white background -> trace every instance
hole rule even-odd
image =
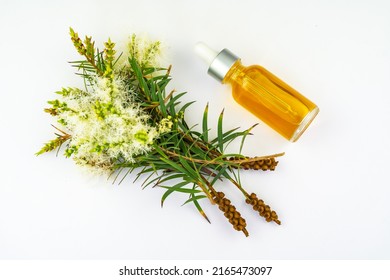
[[[204,1],[0,1],[0,93],[1,168],[0,185],[0,259],[390,259],[390,203],[389,177],[390,95],[389,88],[390,66],[390,5],[388,1],[240,1],[224,0]],[[203,206],[212,222],[208,224],[191,205],[180,206],[187,197],[179,195],[170,197],[162,210],[160,200],[163,189],[141,189],[141,181],[133,184],[134,175],[119,186],[104,178],[85,173],[70,160],[50,154],[38,157],[34,155],[44,142],[53,138],[52,119],[42,111],[47,100],[55,98],[53,92],[64,86],[80,86],[81,82],[67,62],[78,58],[67,33],[70,25],[82,35],[92,35],[100,47],[108,37],[123,45],[128,35],[134,32],[146,34],[165,43],[166,62],[173,65],[171,88],[189,92],[184,99],[197,101],[186,114],[191,124],[201,122],[201,113],[206,103],[210,103],[210,123],[214,124],[220,111],[225,108],[225,129],[241,126],[244,130],[259,120],[233,102],[229,87],[219,84],[206,74],[206,67],[192,52],[193,45],[201,39],[218,50],[226,47],[241,56],[244,64],[261,64],[315,102],[320,108],[320,114],[297,143],[289,143],[262,123],[255,128],[245,147],[245,152],[251,156],[285,152],[276,171],[265,173],[250,171],[242,174],[244,186],[250,191],[255,191],[278,212],[283,225],[268,224],[257,216],[243,201],[238,191],[226,182],[219,185],[234,202],[247,221],[250,238],[234,231],[217,208],[204,201]]]

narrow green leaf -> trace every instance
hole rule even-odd
[[[227,137],[229,137],[230,140],[233,134],[234,136],[234,132],[240,128],[241,127],[237,127],[235,128],[234,128],[228,131],[223,133],[221,138],[224,139]],[[213,144],[218,143],[219,139],[218,137],[210,141],[210,144]],[[246,133],[244,132],[235,132],[238,133]],[[226,142],[229,140],[224,140],[224,142]],[[238,137],[237,135],[236,137]]]
[[[182,188],[186,185],[190,184],[192,182],[181,182],[171,187],[167,186],[160,186],[163,188],[167,189],[167,190],[163,195],[161,199],[161,207],[163,207],[163,205],[167,197],[174,192],[188,193],[193,194],[198,193],[201,191],[194,189]]]
[[[214,177],[212,181],[209,183],[212,185],[214,185],[216,181],[222,177],[222,175],[224,175],[226,170],[228,166],[229,165],[223,165],[222,167]]]
[[[250,131],[259,124],[254,124],[253,126],[246,130],[244,135],[243,136],[241,140],[240,149],[239,147],[239,151],[240,155],[242,153],[242,149],[245,142],[246,137],[249,135],[250,135]]]
[[[183,206],[191,202],[195,205],[196,208],[203,218],[204,218],[210,223],[211,223],[209,219],[203,210],[198,201],[198,200],[203,199],[208,197],[205,195],[198,195],[190,194],[190,198],[181,205]]]
[[[181,172],[189,177],[194,179],[191,173],[180,165],[166,158],[159,158],[166,163],[172,168],[177,171]]]
[[[205,107],[203,115],[202,128],[203,129],[202,138],[205,142],[208,142],[208,110],[209,104],[207,103],[206,107]]]
[[[186,94],[186,92],[180,92],[182,93],[175,94],[170,98],[170,102],[175,102],[180,99],[180,98]]]
[[[220,115],[218,120],[217,135],[218,143],[218,147],[221,153],[222,152],[223,152],[223,121],[223,117],[224,111],[223,109]]]
[[[157,88],[158,86],[159,91],[161,91],[165,90],[166,85],[167,86],[171,79],[170,78],[166,78],[166,77],[157,83]]]
[[[179,111],[182,111],[184,113],[187,108],[191,105],[197,101],[192,101],[190,102],[189,102],[182,106]]]
[[[149,180],[150,182],[151,177],[157,173],[154,171],[152,172],[150,172],[150,174],[144,181],[141,185],[142,189],[145,189],[147,185],[145,185]]]
[[[170,181],[176,179],[183,178],[184,176],[183,174],[179,173],[177,174],[175,174],[167,176],[168,175],[164,174],[161,176],[156,184],[156,185],[161,184],[165,182]]]
[[[199,212],[202,216],[203,217],[207,220],[207,222],[211,224],[211,223],[205,212],[203,210],[198,201],[199,200],[194,200],[193,203]]]
[[[159,107],[164,117],[168,116],[167,115],[166,106],[164,100],[165,102],[164,98],[165,99],[163,95],[162,94],[158,94],[158,101],[160,105],[160,107]]]
[[[179,157],[179,160],[182,165],[188,172],[188,173],[192,175],[190,177],[197,181],[201,180],[199,174],[195,168],[191,167],[187,161],[181,157]]]
[[[135,74],[139,83],[140,88],[141,88],[145,95],[148,100],[150,99],[150,94],[149,89],[145,80],[143,76],[143,74],[135,58],[131,57],[130,59],[129,57],[129,62],[131,66],[131,67]]]
[[[193,195],[191,193],[191,198],[190,198],[183,203],[182,206],[183,206],[189,203],[200,199],[207,198],[207,196],[205,195],[197,195],[199,196]]]
[[[117,57],[113,63],[113,68],[119,60],[123,54],[123,52],[121,52],[118,57]]]
[[[135,167],[131,167],[133,168],[128,168],[128,170],[119,182],[118,185],[119,185],[123,182],[126,177],[134,171]]]

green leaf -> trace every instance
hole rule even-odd
[[[113,66],[115,66],[123,54],[123,52],[121,52],[118,56],[113,63]]]
[[[223,141],[223,143],[229,141],[224,139],[228,137],[230,138],[228,139],[231,139],[234,132],[239,129],[239,127],[235,127],[237,128],[234,128],[224,133],[222,133],[222,137],[221,138]],[[219,138],[218,137],[216,138],[211,141],[210,140],[210,144],[214,144],[219,142]],[[239,133],[245,133],[243,132],[236,132]]]
[[[223,153],[223,121],[223,117],[224,111],[223,109],[218,119],[217,135],[218,143],[218,147],[221,153],[222,151]]]
[[[188,203],[192,202],[195,206],[196,208],[203,218],[204,218],[210,223],[211,223],[209,219],[203,210],[198,201],[199,200],[205,198],[207,198],[207,196],[203,195],[198,195],[190,194],[190,198],[185,202],[184,202],[182,206]]]
[[[209,104],[207,103],[206,107],[205,107],[203,115],[202,128],[203,129],[202,138],[205,142],[208,142],[208,110]]]
[[[200,180],[201,180],[199,173],[196,172],[196,167],[195,169],[191,167],[187,161],[181,157],[179,157],[179,160],[183,167],[187,170],[190,175],[189,177],[193,178],[196,182]],[[194,165],[196,164],[192,162]]]
[[[242,138],[239,150],[240,155],[242,153],[242,149],[245,142],[245,140],[248,135],[250,135],[250,131],[259,124],[254,124],[254,125],[245,131],[244,130],[244,134]]]
[[[216,181],[222,177],[222,175],[223,175],[227,172],[225,172],[228,166],[229,165],[223,165],[222,167],[214,177],[212,181],[209,183],[212,185],[214,185]]]
[[[119,182],[118,185],[119,185],[123,182],[126,177],[134,171],[135,167],[131,167],[133,168],[128,168],[128,170]]]
[[[160,158],[163,162],[167,163],[170,167],[177,171],[178,171],[191,178],[191,173],[184,168],[182,166],[167,158]]]
[[[192,182],[181,182],[171,187],[169,186],[159,186],[168,190],[163,194],[161,201],[161,207],[163,207],[163,205],[167,197],[174,192],[189,193],[195,194],[201,192],[198,190],[194,189],[182,188],[186,185],[190,184]]]
[[[196,208],[202,216],[203,217],[211,224],[210,220],[209,219],[203,210],[198,201],[199,200],[194,200],[193,203],[194,204]]]
[[[158,102],[159,100],[160,107],[159,107],[164,117],[168,116],[167,115],[166,107],[164,97],[162,94],[158,94]]]
[[[184,113],[187,108],[191,105],[197,101],[192,101],[190,102],[189,102],[182,106],[180,110],[179,109],[179,113],[180,111]]]
[[[150,92],[147,84],[143,76],[143,74],[135,58],[134,57],[130,57],[132,58],[129,58],[129,62],[134,73],[139,83],[139,85],[141,89],[144,93],[146,98],[149,100],[150,100]]]
[[[198,196],[191,194],[191,197],[182,204],[182,206],[183,206],[191,202],[196,201],[200,199],[207,198],[207,196],[205,195],[196,195]]]
[[[175,102],[185,95],[187,93],[185,92],[180,92],[182,93],[175,94],[171,97],[169,102],[175,103],[173,102]]]
[[[158,185],[168,181],[180,178],[183,178],[184,175],[179,173],[176,174],[172,174],[174,175],[167,176],[167,174],[163,174],[160,176],[154,179],[149,182],[148,183],[145,187],[156,181],[158,182],[154,185],[157,186],[159,186]]]
[[[144,181],[141,185],[141,187],[144,189],[148,186],[144,184],[149,181],[150,181],[151,177],[157,173],[156,171],[152,171],[154,172],[150,172],[150,174]]]

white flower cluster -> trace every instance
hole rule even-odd
[[[117,159],[122,158],[129,162],[134,162],[134,156],[150,151],[152,142],[159,136],[159,129],[148,124],[149,116],[135,105],[129,93],[130,89],[126,88],[124,82],[118,79],[112,79],[97,77],[90,87],[88,92],[77,89],[68,89],[62,91],[62,100],[59,101],[58,119],[70,131],[72,136],[69,146],[65,152],[67,156],[72,156],[75,161],[79,164],[106,170],[110,170]],[[165,133],[168,125],[164,124],[165,131],[160,131]]]
[[[148,67],[155,66],[159,65],[159,60],[161,57],[161,45],[160,41],[153,42],[145,37],[139,37],[134,34],[131,37],[127,47],[129,54],[136,59],[139,64],[143,67]]]
[[[161,52],[160,43],[140,38],[133,35],[124,54],[115,59],[114,43],[109,40],[105,43],[104,55],[98,57],[98,61],[88,66],[98,70],[95,75],[89,72],[84,78],[87,85],[85,90],[74,88],[67,88],[57,92],[62,98],[47,102],[53,106],[44,110],[52,115],[57,117],[57,121],[65,127],[67,132],[60,130],[63,134],[46,144],[37,154],[53,150],[68,141],[65,155],[72,158],[80,165],[92,167],[97,171],[104,171],[113,170],[114,165],[118,162],[135,162],[135,158],[150,151],[155,143],[156,139],[163,133],[171,131],[173,124],[172,116],[168,116],[160,121],[152,120],[147,111],[142,110],[135,99],[139,89],[133,82],[133,70],[128,63],[130,57],[135,59],[141,68],[158,68],[158,58]],[[94,47],[89,36],[83,43],[75,32],[71,30],[72,40],[79,52],[86,57],[88,62],[95,59],[94,54],[98,50],[90,50]],[[104,66],[105,70],[101,69],[98,64]]]
[[[119,50],[123,49],[124,51],[121,52],[121,56],[118,57],[115,67],[118,70],[122,69],[129,70],[128,61],[130,57],[133,57],[141,67],[149,67],[156,68],[160,67],[163,60],[163,55],[162,51],[163,47],[162,43],[159,41],[151,41],[148,37],[144,36],[138,36],[134,34],[128,38],[129,39],[125,46],[122,46]]]

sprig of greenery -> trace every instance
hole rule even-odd
[[[71,38],[76,49],[85,59],[71,62],[79,71],[85,82],[86,91],[79,90],[82,94],[86,93],[96,77],[105,77],[112,81],[117,78],[122,80],[128,90],[128,101],[136,104],[142,111],[148,115],[147,123],[152,127],[159,127],[160,134],[153,142],[148,152],[134,155],[133,160],[128,160],[121,154],[109,160],[113,163],[111,172],[117,174],[115,179],[121,182],[130,174],[137,172],[136,181],[143,175],[148,175],[142,184],[144,188],[149,186],[162,187],[165,191],[161,199],[161,206],[174,193],[182,193],[189,196],[183,204],[193,204],[198,211],[206,220],[210,222],[201,205],[200,201],[206,198],[213,204],[217,204],[234,228],[248,235],[245,221],[224,194],[216,189],[215,185],[218,181],[227,180],[240,191],[246,201],[258,201],[241,186],[239,170],[243,167],[261,166],[261,170],[274,170],[277,163],[274,158],[284,155],[279,154],[249,158],[241,154],[242,147],[247,136],[251,134],[252,127],[242,131],[237,128],[225,131],[223,127],[224,111],[219,116],[216,128],[217,134],[215,138],[211,139],[209,133],[210,127],[208,119],[209,104],[204,108],[201,131],[197,131],[194,126],[190,126],[185,119],[186,110],[190,107],[193,102],[182,103],[182,98],[186,93],[177,93],[167,89],[171,80],[170,71],[171,67],[162,68],[152,64],[159,53],[160,42],[151,43],[141,50],[136,36],[132,35],[129,47],[127,64],[118,68],[115,65],[118,60],[116,56],[115,45],[110,39],[106,42],[103,52],[98,50],[91,38],[87,36],[83,42],[74,30],[70,29]],[[64,133],[45,145],[37,154],[53,150],[71,138],[72,131]],[[44,110],[56,117],[59,110],[72,110],[57,100],[51,102],[52,107]],[[241,138],[240,152],[232,154],[225,154],[228,144]],[[61,95],[66,96],[76,91],[70,88],[57,92]],[[111,145],[101,146],[102,151],[108,151]],[[273,210],[273,220],[279,222]]]
[[[71,135],[65,132],[54,126],[53,126],[56,130],[60,132],[62,134],[56,133],[55,134],[57,137],[55,139],[48,141],[50,142],[45,143],[43,147],[36,153],[36,155],[40,155],[47,152],[53,151],[53,150],[57,149],[59,150],[64,143],[68,141],[71,137]],[[45,112],[47,112],[46,109],[45,108]],[[51,114],[51,112],[48,112],[49,113]]]

